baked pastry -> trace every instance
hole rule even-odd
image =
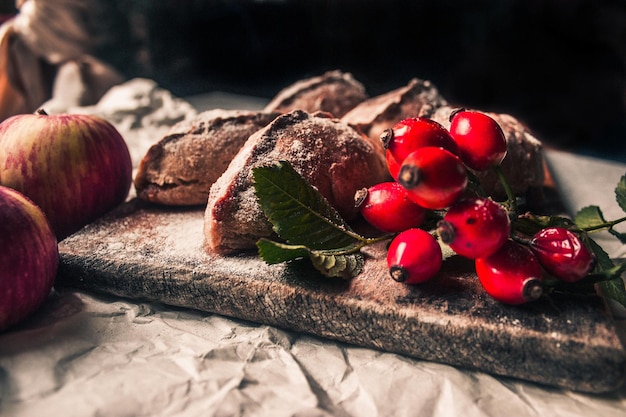
[[[507,143],[507,154],[501,165],[503,171],[512,190],[516,195],[521,196],[532,190],[543,186],[545,182],[545,163],[543,155],[543,145],[529,130],[524,124],[511,115],[489,112],[483,112],[495,120],[503,130]],[[500,181],[494,170],[480,171],[473,171],[480,181],[481,185],[487,194],[500,199],[506,198],[506,194]],[[449,106],[441,106],[430,117],[449,130],[450,124],[450,114],[458,108]]]
[[[369,99],[359,104],[342,117],[342,121],[354,127],[372,139],[379,140],[380,136],[384,130],[394,125],[405,118],[422,116],[429,117],[436,108],[447,104],[446,100],[442,97],[437,89],[430,81],[413,78],[407,85]]]
[[[264,110],[269,111],[289,112],[293,110],[303,110],[310,113],[320,111],[327,112],[336,117],[340,118],[351,109],[368,98],[366,91],[363,85],[354,78],[352,74],[336,70],[327,72],[322,75],[300,80],[280,91],[266,106]]]
[[[188,205],[202,205],[206,204],[210,187],[225,170],[230,162],[251,134],[270,123],[280,113],[216,109],[203,112],[192,118],[174,125],[165,136],[150,148],[140,162],[134,181],[138,198],[158,204],[183,206]]]
[[[326,114],[312,114],[298,110],[278,116],[269,125],[253,134],[232,161],[225,172],[211,187],[204,219],[204,233],[206,250],[222,254],[229,254],[246,249],[254,248],[258,238],[272,236],[272,226],[263,213],[255,197],[252,171],[254,167],[270,165],[282,160],[289,161],[295,170],[305,177],[347,221],[354,220],[359,212],[353,203],[356,190],[390,179],[383,155],[373,144],[349,126]]]

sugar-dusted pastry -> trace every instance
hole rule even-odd
[[[436,108],[447,104],[446,100],[442,97],[437,89],[430,81],[413,78],[407,85],[368,99],[359,104],[342,117],[342,121],[353,126],[372,139],[378,140],[382,132],[405,118],[418,116],[429,117]]]
[[[213,183],[226,169],[233,158],[251,134],[270,123],[280,113],[268,112],[217,109],[203,112],[192,118],[174,125],[165,136],[150,148],[140,163],[134,181],[138,197],[143,200],[166,205],[202,205],[206,204],[210,187]]]
[[[327,112],[336,117],[340,118],[351,109],[368,98],[366,91],[363,85],[353,77],[351,73],[336,70],[327,72],[322,75],[300,80],[280,91],[265,107],[265,111],[289,112],[293,110],[302,110],[312,113],[319,111]]]
[[[254,167],[270,165],[282,160],[289,161],[296,170],[321,192],[347,221],[355,219],[359,212],[353,203],[356,190],[390,179],[382,152],[369,140],[363,137],[349,126],[325,114],[312,114],[298,110],[278,116],[269,125],[255,133],[249,138],[223,174],[211,187],[204,219],[204,233],[206,250],[226,254],[255,247],[258,238],[272,236],[272,227],[260,208],[255,196],[252,171]]]

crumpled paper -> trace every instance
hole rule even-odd
[[[180,417],[203,416],[368,416],[460,416],[475,417],[509,415],[520,416],[622,416],[626,405],[626,391],[604,396],[593,396],[539,386],[353,346],[206,313],[71,291],[56,293],[38,314],[18,328],[0,336],[0,415],[19,417],[58,415],[69,417],[175,416]]]
[[[24,323],[0,335],[0,415],[16,417],[59,415],[70,417],[99,417],[294,416],[302,417],[453,416],[476,417],[505,416],[587,416],[622,417],[626,408],[626,386],[611,394],[591,395],[556,389],[364,348],[209,313],[64,289],[53,292],[40,311]],[[98,114],[110,120],[128,141],[135,165],[146,150],[178,119],[192,116],[198,111],[185,100],[174,97],[150,80],[136,79],[115,87],[95,106],[71,110]],[[572,206],[597,204],[603,207],[613,199],[612,190],[626,166],[551,151],[549,160],[567,203]],[[196,97],[193,102],[204,109],[218,107],[227,102],[236,106],[256,105],[257,101],[210,94],[203,101]],[[594,177],[603,179],[589,183],[593,190],[576,194],[569,189],[589,188],[586,184]]]

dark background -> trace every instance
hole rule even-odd
[[[129,77],[142,76],[153,78],[162,86],[181,96],[218,90],[270,98],[285,86],[301,78],[319,74],[330,69],[349,71],[364,84],[372,97],[405,84],[413,77],[431,80],[451,103],[484,110],[510,113],[526,123],[537,136],[548,145],[626,160],[626,0],[505,0],[449,1],[261,0],[254,1],[180,0],[102,0],[104,12],[97,20],[107,37],[95,53]]]

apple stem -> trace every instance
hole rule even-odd
[[[49,114],[42,108],[38,108],[40,109],[37,109],[35,113],[37,115],[41,115],[46,116]]]

